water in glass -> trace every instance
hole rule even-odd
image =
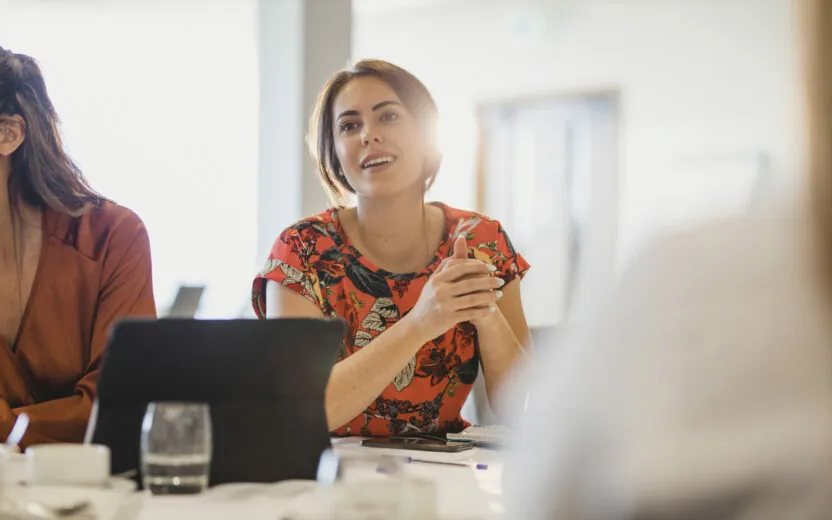
[[[211,456],[211,424],[208,406],[204,404],[182,403],[151,403],[148,407],[142,426],[142,476],[144,489],[153,494],[183,494],[198,493],[204,490],[208,485]]]

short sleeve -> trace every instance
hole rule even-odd
[[[264,267],[254,280],[252,287],[252,305],[257,316],[262,319],[266,317],[266,285],[268,281],[272,281],[297,292],[322,309],[323,304],[319,282],[316,272],[312,265],[312,260],[309,256],[309,252],[315,249],[312,237],[303,238],[297,228],[292,227],[285,230],[278,236],[271,250]]]
[[[516,279],[522,279],[531,267],[524,257],[519,254],[514,248],[512,243],[501,224],[497,222],[497,228],[495,248],[494,263],[498,270],[496,274],[498,276],[508,283]]]

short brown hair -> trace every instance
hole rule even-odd
[[[335,99],[342,89],[352,80],[359,77],[374,77],[383,81],[393,89],[408,110],[414,114],[421,128],[428,149],[426,168],[427,179],[426,187],[431,187],[441,162],[441,153],[439,148],[436,130],[438,116],[436,104],[427,88],[411,73],[391,63],[381,60],[362,60],[351,67],[338,72],[324,85],[317,99],[310,121],[307,143],[313,158],[316,162],[322,183],[334,205],[341,207],[345,206],[345,192],[355,193],[354,189],[346,179],[336,153],[334,142],[332,109]]]

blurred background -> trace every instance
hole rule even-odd
[[[649,239],[665,231],[747,211],[770,199],[789,197],[796,189],[803,154],[792,0],[0,0],[0,46],[38,58],[61,118],[67,147],[96,189],[138,213],[147,225],[152,244],[156,297],[162,315],[169,311],[181,286],[204,287],[197,315],[203,317],[251,317],[250,284],[278,233],[297,219],[328,207],[303,140],[309,113],[320,86],[333,72],[360,58],[383,58],[410,70],[429,87],[439,106],[445,159],[429,199],[484,212],[502,221],[517,248],[534,266],[523,286],[526,314],[534,330],[555,330],[609,285]]]

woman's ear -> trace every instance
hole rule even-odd
[[[11,116],[0,116],[0,156],[5,157],[11,156],[20,146],[25,139],[26,129],[26,123],[20,115],[15,115]]]
[[[424,174],[425,180],[425,190],[429,189],[434,182],[440,166],[441,164],[442,157],[441,152],[435,151],[427,156],[425,160]]]

